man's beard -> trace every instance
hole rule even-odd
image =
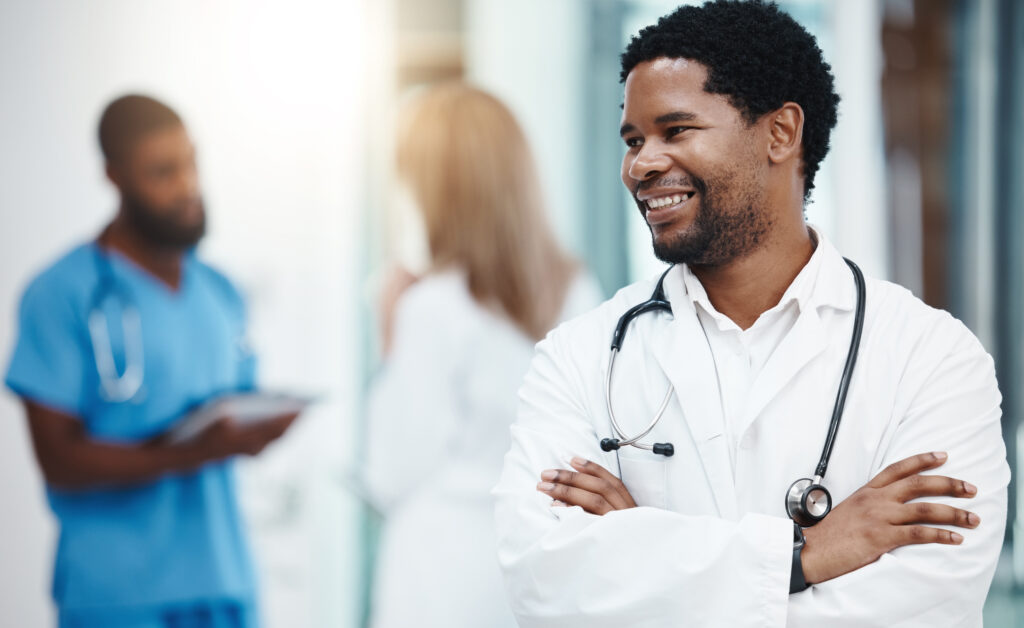
[[[771,225],[771,221],[756,208],[750,194],[746,194],[742,200],[735,204],[739,209],[726,209],[716,192],[718,186],[709,186],[703,179],[693,178],[687,181],[692,184],[699,196],[699,204],[693,223],[681,233],[669,234],[659,239],[651,228],[654,253],[659,260],[672,264],[686,264],[690,266],[718,266],[743,257],[755,250],[761,244]]]
[[[196,246],[205,234],[206,221],[205,208],[201,208],[201,217],[197,223],[187,225],[180,222],[177,217],[178,212],[157,210],[136,198],[125,194],[122,198],[123,211],[130,224],[144,239],[157,246],[185,250]]]

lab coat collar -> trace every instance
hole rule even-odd
[[[815,254],[821,254],[821,266],[808,302],[818,309],[829,307],[842,311],[851,311],[855,309],[856,303],[856,289],[851,270],[835,246],[815,228],[811,227],[817,236],[819,244]]]
[[[675,397],[693,441],[696,445],[708,482],[712,488],[719,516],[734,521],[738,516],[734,482],[724,424],[713,357],[692,301],[687,298],[682,278],[683,266],[676,266],[669,271],[664,283],[666,295],[672,305],[673,320],[661,329],[653,348],[655,358],[676,391]]]

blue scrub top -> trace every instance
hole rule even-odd
[[[255,362],[245,343],[245,305],[228,279],[189,254],[184,261],[180,287],[177,293],[116,251],[103,255],[93,242],[76,248],[34,279],[23,294],[19,316],[19,333],[5,382],[17,395],[80,418],[92,439],[114,443],[137,443],[164,432],[190,408],[218,394],[252,388]],[[48,488],[48,499],[60,527],[52,593],[63,618],[84,614],[171,607],[205,602],[233,600],[248,605],[254,598],[254,576],[237,501],[232,463],[212,463],[194,472],[171,475],[140,486],[71,491]],[[128,402],[108,402],[102,394],[87,322],[89,314],[100,299],[97,293],[102,274],[112,272],[117,292],[133,303],[140,313],[144,353],[144,387]],[[125,350],[118,301],[107,300],[108,329],[119,372],[124,369]],[[109,259],[108,271],[98,262]]]

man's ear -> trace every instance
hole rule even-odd
[[[782,107],[768,115],[770,123],[770,140],[768,152],[769,159],[776,164],[781,163],[793,158],[800,158],[802,145],[802,132],[804,120],[804,114],[802,109],[798,104],[791,102],[785,102]]]
[[[111,162],[107,161],[105,165],[105,171],[107,179],[116,187],[120,190],[122,187],[122,181],[120,172]]]

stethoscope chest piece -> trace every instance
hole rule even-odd
[[[786,500],[786,511],[790,518],[802,527],[811,527],[826,517],[832,508],[832,499],[830,493],[820,482],[820,478],[803,478],[794,482],[787,491]]]

